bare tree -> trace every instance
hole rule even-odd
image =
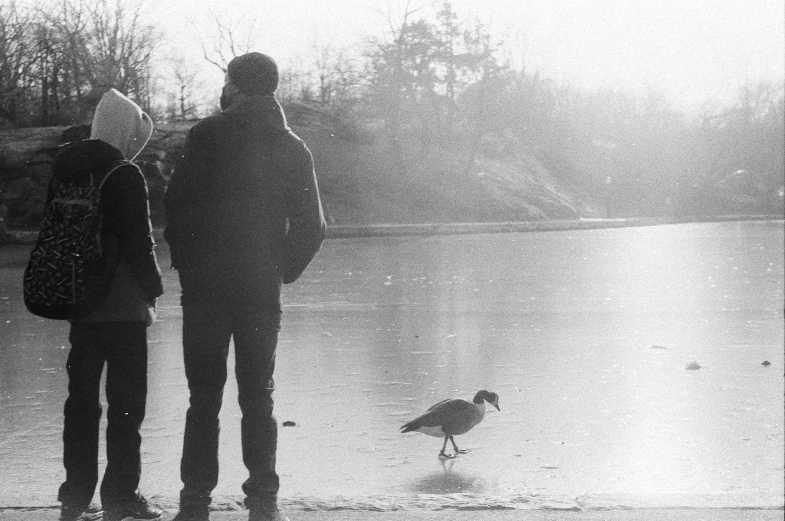
[[[402,112],[406,96],[413,90],[411,83],[411,75],[407,68],[407,59],[411,57],[412,38],[408,38],[412,31],[412,16],[425,7],[422,5],[415,6],[413,0],[406,0],[399,24],[395,22],[392,6],[388,4],[386,12],[379,10],[380,14],[385,17],[387,28],[386,39],[372,38],[369,42],[371,48],[369,54],[371,74],[373,78],[371,82],[371,91],[375,94],[377,104],[385,116],[393,153],[401,169],[403,169],[400,144]]]
[[[180,56],[174,56],[167,60],[171,67],[171,71],[175,82],[176,94],[172,97],[174,98],[170,113],[173,118],[187,119],[195,116],[198,110],[198,103],[195,97],[195,89],[198,84],[198,74],[195,68],[184,58]]]
[[[488,113],[491,108],[489,100],[494,99],[498,100],[503,98],[502,94],[504,86],[500,79],[500,75],[505,68],[497,62],[496,53],[499,46],[493,42],[490,34],[482,23],[477,21],[473,29],[464,32],[464,40],[467,51],[464,56],[465,67],[474,80],[471,91],[465,97],[467,108],[466,118],[472,131],[470,139],[468,156],[466,160],[465,175],[471,175],[482,138],[491,129],[493,124],[499,126],[500,122],[498,118],[489,117]],[[502,115],[501,121],[505,119]]]
[[[312,49],[314,56],[313,64],[315,68],[318,92],[318,101],[321,106],[325,107],[329,105],[333,99],[335,82],[333,74],[334,61],[334,48],[329,44],[320,47],[317,43],[313,43]]]
[[[279,82],[276,94],[283,104],[288,104],[297,101],[300,97],[303,91],[303,85],[309,85],[308,75],[302,72],[288,68],[285,68],[279,71]]]
[[[232,58],[251,51],[257,43],[257,36],[259,32],[257,25],[257,19],[253,17],[249,18],[245,15],[232,18],[210,13],[214,26],[214,33],[201,38],[201,45],[204,59],[221,70],[225,74],[227,70],[227,65]]]
[[[158,44],[158,36],[153,27],[144,21],[141,0],[40,0],[30,7],[22,10],[15,2],[0,3],[0,114],[18,124],[44,124],[80,120],[91,111],[104,92],[111,88],[116,88],[135,100],[146,110],[150,111],[153,85],[151,61]]]
[[[27,50],[34,45],[30,38],[33,27],[33,13],[20,7],[12,0],[10,3],[0,3],[0,116],[12,122],[16,122],[24,108],[25,96],[34,83],[32,72],[39,57],[35,54],[31,55]]]
[[[84,61],[85,69],[89,71],[94,95],[100,96],[110,88],[115,88],[136,99],[145,110],[150,107],[150,60],[159,40],[152,26],[143,21],[141,3],[130,0],[93,0],[89,10],[90,14],[90,52]]]
[[[321,46],[315,42],[312,47],[313,65],[317,92],[316,97],[319,105],[325,108],[337,108],[340,104],[345,103],[351,99],[351,91],[362,83],[359,69],[355,61],[348,58],[346,50],[336,49],[331,43]]]
[[[444,84],[447,101],[447,133],[451,135],[455,125],[456,103],[459,64],[458,51],[459,40],[461,36],[461,32],[457,17],[449,1],[444,1],[437,14],[438,26],[438,34],[440,41],[439,57],[444,69],[442,80]]]
[[[63,65],[58,79],[59,85],[59,92],[63,101],[72,103],[79,110],[85,102],[85,94],[90,91],[91,83],[85,69],[84,63],[89,52],[88,12],[83,0],[63,0],[60,4],[42,5],[41,12],[46,22],[54,28],[61,45],[61,58]]]
[[[46,25],[38,24],[35,28],[35,48],[38,55],[40,88],[40,103],[41,125],[46,127],[49,123],[49,107],[50,82],[56,74],[55,66],[52,61],[57,55],[55,42],[51,31]]]

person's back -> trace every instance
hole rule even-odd
[[[125,518],[157,519],[163,512],[150,505],[138,491],[141,471],[140,430],[145,414],[147,390],[147,327],[154,321],[155,300],[163,293],[162,278],[154,251],[146,183],[140,169],[131,162],[146,144],[152,133],[152,121],[138,106],[113,88],[101,98],[93,120],[91,138],[66,145],[53,159],[53,180],[48,194],[52,199],[54,183],[68,183],[100,186],[101,244],[104,270],[100,286],[108,285],[107,292],[86,315],[73,317],[69,337],[71,348],[68,357],[69,394],[64,407],[64,461],[66,479],[59,489],[58,498],[61,502],[61,521],[74,521],[82,517],[93,497],[98,479],[99,424],[101,413],[99,395],[102,372],[106,364],[107,432],[106,437],[107,465],[99,491],[106,521],[118,521]]]
[[[172,249],[172,266],[179,270],[241,271],[261,275],[282,276],[284,284],[296,280],[315,255],[324,237],[325,227],[310,150],[288,127],[283,110],[272,95],[249,95],[239,92],[228,98],[224,95],[222,113],[203,119],[189,131],[186,151],[178,162],[165,196],[167,223],[165,237]]]
[[[186,423],[181,466],[182,490],[177,521],[203,521],[209,517],[208,505],[218,478],[218,418],[226,377],[226,363],[230,338],[234,338],[239,398],[242,414],[243,459],[250,475],[243,485],[251,520],[282,519],[277,509],[278,476],[275,469],[277,426],[273,413],[273,375],[278,334],[281,321],[281,284],[296,281],[320,249],[326,228],[309,149],[288,127],[282,109],[272,95],[277,85],[277,68],[271,58],[252,52],[231,61],[221,102],[223,113],[203,119],[189,131],[185,148],[165,194],[167,225],[165,237],[171,248],[172,266],[178,270],[182,290],[184,359],[191,397]]]

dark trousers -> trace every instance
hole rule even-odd
[[[106,435],[107,465],[100,489],[100,496],[104,509],[135,499],[141,472],[140,447],[141,443],[140,428],[144,418],[147,392],[147,336],[145,324],[138,322],[73,323],[69,337],[71,347],[67,361],[68,385],[68,397],[65,402],[63,439],[66,479],[59,489],[58,499],[65,505],[81,508],[86,508],[92,500],[98,480],[99,423],[102,411],[99,399],[101,377],[105,363],[107,367],[106,388],[108,425]]]
[[[207,506],[211,501],[211,493],[217,484],[219,468],[218,456],[219,416],[227,373],[227,361],[230,339],[234,340],[236,374],[239,404],[242,412],[241,431],[243,461],[250,474],[242,486],[248,507],[275,505],[280,481],[275,469],[277,442],[277,426],[273,411],[273,376],[276,349],[281,318],[280,282],[236,273],[219,277],[201,272],[179,270],[182,291],[184,363],[190,394],[190,404],[187,412],[181,466],[181,478],[184,485],[180,497],[180,509]]]

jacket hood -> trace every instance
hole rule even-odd
[[[133,160],[144,147],[152,135],[153,125],[149,116],[135,103],[115,89],[111,90],[104,94],[96,108],[91,129],[91,139],[99,139],[113,146],[121,152],[126,159]]]
[[[239,92],[234,97],[230,106],[222,112],[254,133],[275,134],[288,133],[290,130],[283,110],[280,104],[272,95],[256,96],[249,96]]]
[[[90,175],[103,173],[112,163],[123,159],[123,155],[119,150],[103,141],[96,139],[89,139],[68,144],[62,147],[53,158],[52,175],[60,181],[71,182]]]

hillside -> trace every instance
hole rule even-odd
[[[398,166],[383,137],[377,132],[354,125],[298,104],[287,109],[290,125],[312,150],[326,213],[331,224],[435,223],[521,221],[546,219],[572,219],[587,213],[586,206],[568,187],[563,186],[534,159],[523,156],[502,161],[479,157],[470,173],[466,175],[466,160],[432,146],[425,157],[415,142],[401,144],[403,160]],[[49,161],[52,152],[63,140],[64,127],[0,130],[0,203],[6,207],[6,222],[9,227],[36,227],[49,174]],[[151,141],[139,159],[148,180],[153,215],[157,225],[162,223],[162,198],[174,159],[180,151],[189,124],[158,125]]]

